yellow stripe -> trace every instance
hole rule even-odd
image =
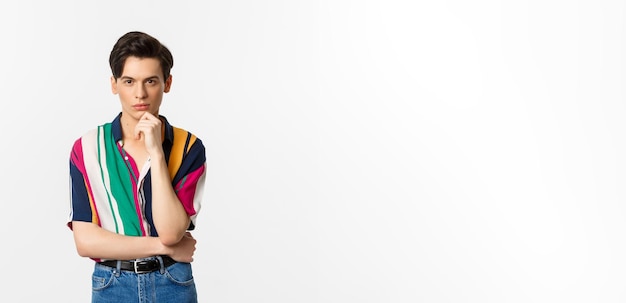
[[[85,187],[89,201],[92,215],[92,223],[99,225],[99,219],[96,210],[94,201],[89,187],[86,181],[84,181],[85,185]]]
[[[191,135],[190,141],[186,151],[185,149],[185,145],[188,132],[182,129],[173,126],[174,136],[173,144],[168,163],[168,166],[171,180],[173,180],[177,171],[178,171],[182,162],[183,154],[189,152],[189,150],[197,138],[193,135]]]

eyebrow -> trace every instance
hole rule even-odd
[[[125,80],[127,79],[132,80],[137,80],[132,77],[128,76],[122,76],[118,79]],[[156,75],[152,76],[150,76],[144,79],[145,80],[157,79],[160,78]]]

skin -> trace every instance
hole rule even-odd
[[[163,94],[170,91],[172,77],[164,78],[159,61],[154,58],[146,58],[128,57],[125,62],[122,75],[118,78],[111,77],[111,87],[113,94],[119,95],[122,111],[121,121],[123,136],[123,149],[140,165],[150,165],[151,172],[153,213],[154,225],[160,237],[134,237],[121,235],[105,230],[90,222],[73,221],[73,232],[78,254],[84,257],[107,259],[132,259],[160,255],[168,255],[179,262],[192,262],[196,241],[186,230],[190,223],[190,219],[173,190],[162,146],[163,125],[158,116]]]

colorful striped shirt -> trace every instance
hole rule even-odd
[[[131,236],[158,236],[152,217],[152,194],[150,174],[150,166],[138,167],[133,158],[122,148],[121,112],[112,122],[101,125],[85,134],[75,141],[70,156],[70,213],[67,225],[71,230],[73,221],[92,222],[107,230],[120,234]],[[187,131],[170,125],[165,116],[160,116],[164,126],[163,149],[174,191],[191,219],[189,230],[194,230],[197,216],[200,209],[204,186],[206,166],[205,147],[199,138]]]

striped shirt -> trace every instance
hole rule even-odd
[[[152,217],[152,195],[149,163],[142,168],[137,165],[132,157],[126,153],[122,146],[121,112],[112,122],[101,125],[85,134],[75,141],[70,156],[70,213],[67,225],[71,230],[73,221],[93,222],[105,229],[119,234],[131,236],[158,236]],[[189,230],[194,230],[196,222],[196,217],[200,209],[204,185],[206,167],[205,148],[201,140],[188,131],[170,125],[165,116],[160,116],[164,126],[163,149],[174,191],[191,219]]]

